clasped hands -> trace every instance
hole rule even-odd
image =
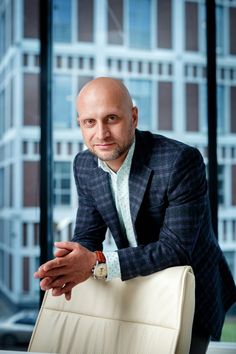
[[[72,288],[76,285],[88,279],[91,275],[91,270],[96,262],[96,257],[95,253],[90,251],[76,242],[55,242],[54,244],[57,249],[54,254],[55,258],[41,265],[34,274],[34,278],[41,278],[40,284],[41,290],[47,290],[52,289],[52,295],[56,296],[65,295],[66,300],[71,300]]]

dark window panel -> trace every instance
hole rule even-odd
[[[197,51],[199,50],[198,37],[198,4],[196,3],[190,2],[186,2],[185,5],[185,41],[186,39],[185,45],[185,49],[188,51]]]
[[[34,223],[34,244],[35,246],[39,245],[39,223]]]
[[[157,46],[160,48],[168,48],[166,49],[172,48],[172,1],[170,0],[158,0],[157,5],[157,39],[158,41]]]
[[[14,198],[14,177],[13,179],[14,173],[14,169],[13,164],[10,164],[9,167],[9,205],[12,209],[13,206]]]
[[[116,0],[108,0],[108,42],[109,44],[113,44],[122,45],[123,43],[123,0],[118,1]]]
[[[8,273],[9,277],[9,288],[12,292],[13,288],[13,259],[12,254],[9,254],[9,275]]]
[[[198,84],[192,83],[187,83],[186,86],[186,130],[189,131],[199,131],[199,89]]]
[[[235,7],[231,7],[229,11],[229,26],[230,26],[229,30],[230,38],[229,37],[230,44],[229,42],[230,48],[230,54],[232,55],[236,55],[236,37],[235,33],[236,29],[236,9]]]
[[[25,161],[23,167],[23,179],[24,183],[23,188],[23,199],[24,207],[34,207],[39,206],[39,163],[36,161]]]
[[[28,273],[30,272],[29,267],[30,266],[29,261],[29,257],[23,257],[23,268],[22,272],[23,276],[23,292],[25,293],[29,292],[29,276],[32,276]]]
[[[236,86],[232,86],[230,89],[230,98],[231,102],[230,106],[231,114],[230,113],[231,119],[231,133],[236,133]]]
[[[28,240],[27,231],[27,225],[28,224],[24,223],[22,225],[22,244],[25,248],[27,245],[27,238]]]
[[[236,165],[234,165],[236,164],[232,165],[232,177],[231,175],[232,179],[232,205],[235,206],[236,206]]]
[[[14,125],[14,98],[15,100],[14,93],[14,80],[12,77],[10,84],[10,127],[12,128]]]
[[[39,38],[39,0],[24,0],[24,37],[27,38]]]
[[[78,3],[78,41],[85,42],[93,42],[94,40],[94,5],[93,0],[78,0],[77,5]]]
[[[24,125],[39,125],[40,117],[40,100],[39,93],[40,95],[39,84],[39,75],[37,74],[24,74]]]
[[[158,82],[158,120],[159,124],[158,125],[158,129],[163,130],[171,130],[173,129],[172,116],[172,83],[170,82]]]

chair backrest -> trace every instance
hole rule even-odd
[[[62,297],[53,297],[50,291],[46,293],[32,336],[28,351],[37,352],[73,354],[159,354],[188,354],[190,345],[192,324],[194,312],[195,298],[195,281],[191,266],[181,266],[166,269],[148,276],[137,278],[123,282],[118,279],[106,282],[95,280],[91,278],[85,282],[78,285],[73,289],[72,299],[68,302]]]

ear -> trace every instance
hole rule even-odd
[[[138,109],[135,105],[133,108],[132,106],[132,122],[134,127],[136,128],[138,123]]]

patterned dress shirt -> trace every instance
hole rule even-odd
[[[133,155],[135,146],[135,140],[130,148],[125,160],[120,168],[116,173],[110,169],[106,163],[98,158],[98,166],[102,168],[105,172],[109,173],[109,177],[111,190],[112,194],[116,207],[122,231],[125,236],[126,234],[130,246],[137,246],[131,218],[129,198],[129,177],[132,160]],[[112,252],[106,251],[104,254],[106,258],[107,268],[108,273],[107,280],[110,280],[114,278],[121,278],[120,266],[119,261],[118,253],[116,251]]]

